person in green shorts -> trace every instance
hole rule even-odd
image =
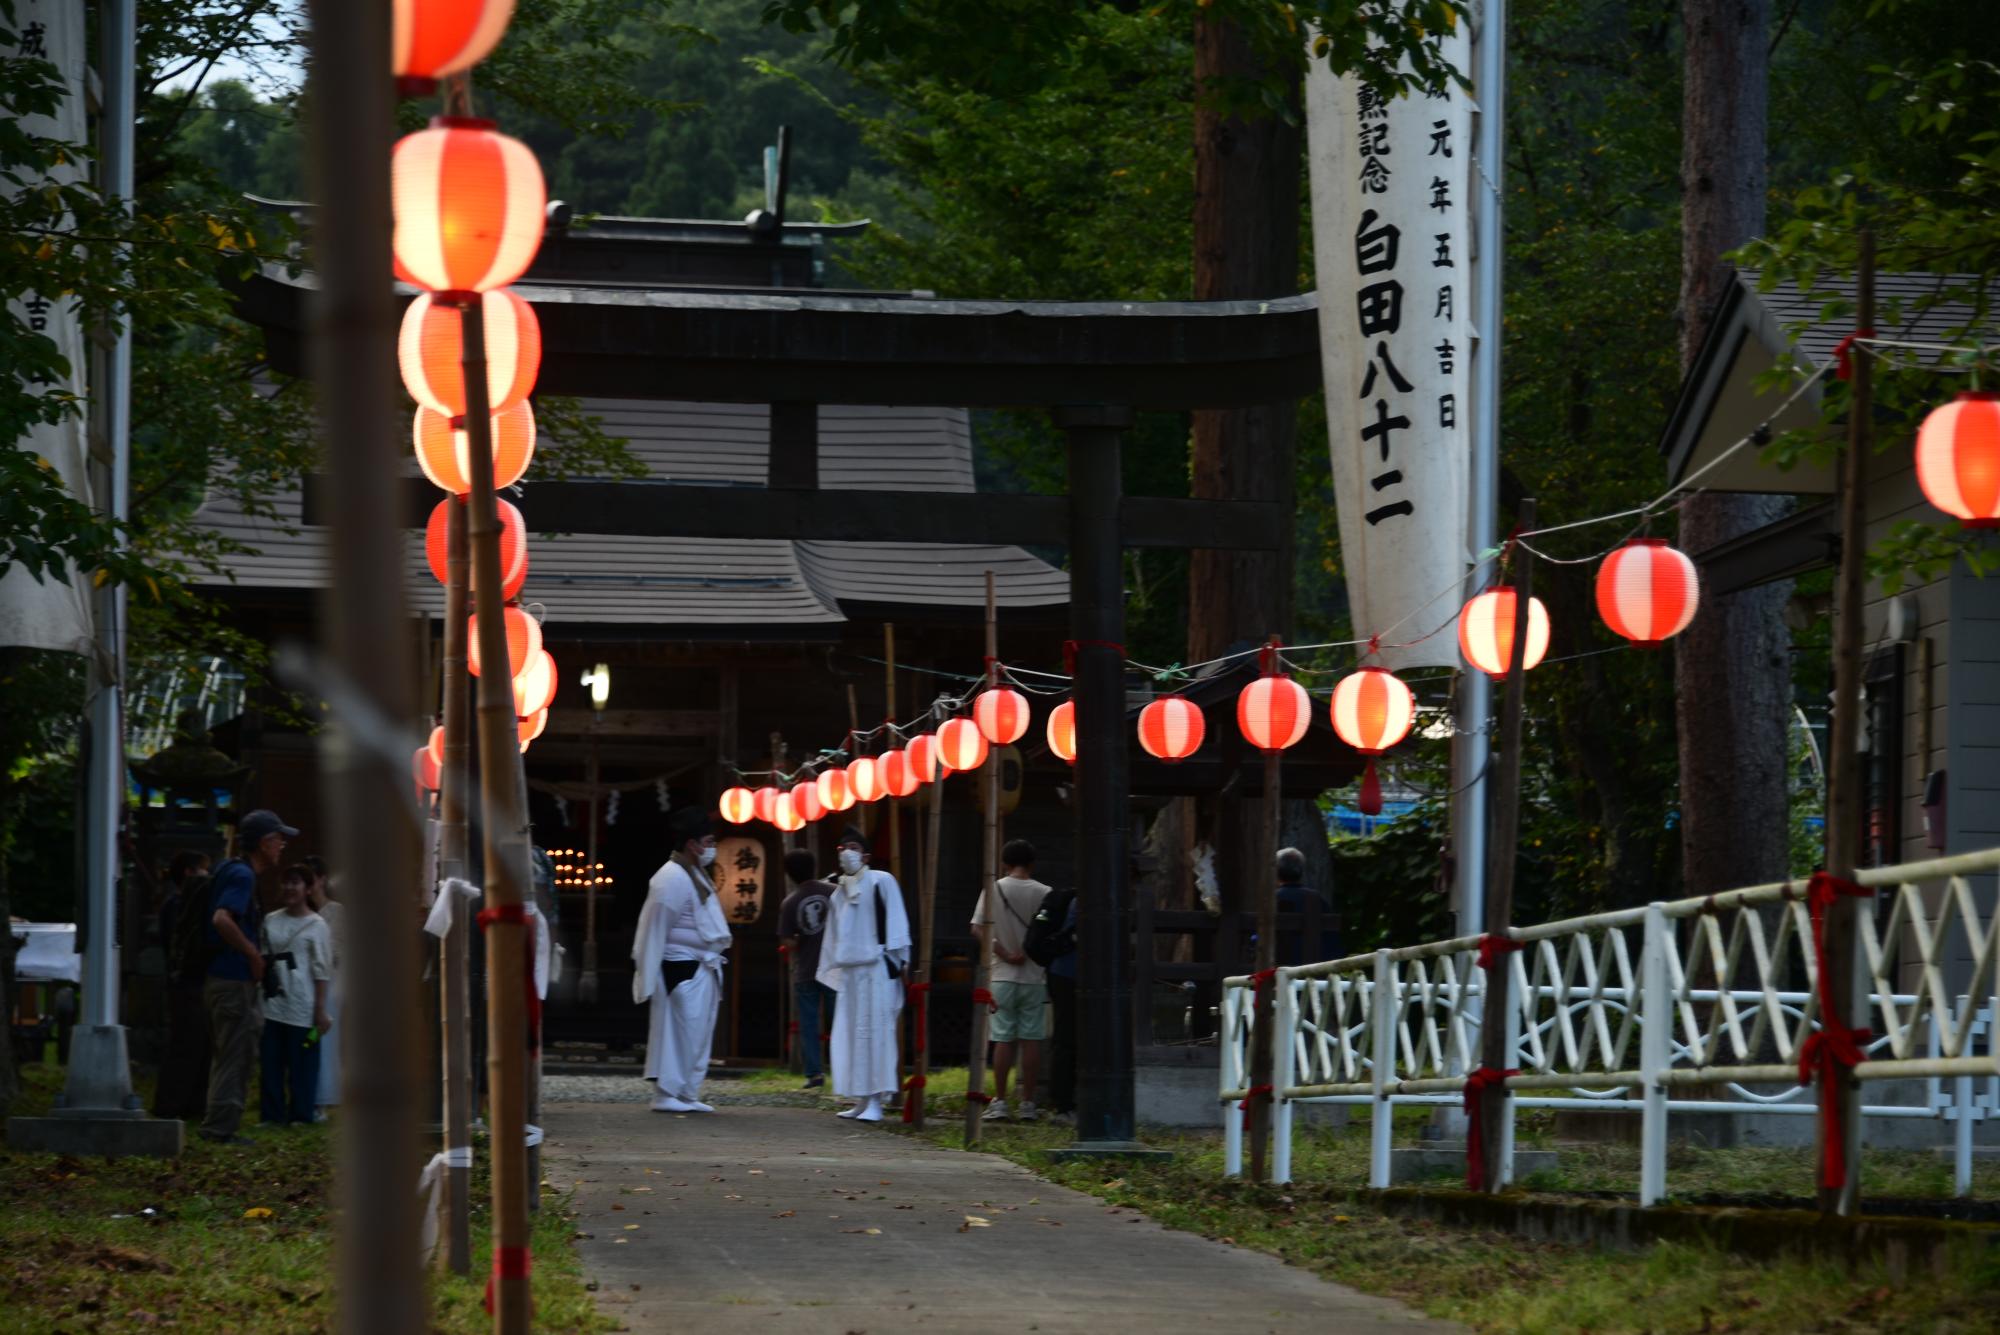
[[[1020,1074],[1020,1120],[1033,1121],[1039,1116],[1034,1100],[1039,1074],[1040,1045],[1045,1033],[1044,1010],[1047,998],[1044,968],[1028,958],[1023,949],[1026,932],[1050,887],[1032,878],[1036,853],[1032,844],[1019,838],[1009,841],[1002,851],[1003,874],[979,899],[971,924],[976,934],[992,948],[991,990],[997,1007],[990,1019],[989,1036],[994,1045],[993,1060],[995,1095],[982,1120],[1011,1120],[1007,1087],[1018,1056]]]

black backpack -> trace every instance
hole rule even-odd
[[[215,877],[232,859],[216,867],[207,876],[187,878],[180,888],[180,903],[172,928],[172,938],[168,945],[168,960],[170,976],[182,982],[195,982],[205,977],[220,949],[208,936],[214,910]]]
[[[1075,898],[1075,891],[1066,889],[1052,889],[1045,897],[1024,933],[1022,952],[1036,964],[1045,968],[1056,960],[1076,950],[1076,935],[1074,926],[1065,927],[1069,908]]]

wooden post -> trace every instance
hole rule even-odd
[[[1524,544],[1514,544],[1516,602],[1509,669],[1503,688],[1499,746],[1491,788],[1493,822],[1484,932],[1503,936],[1510,926],[1518,846],[1526,647],[1532,591],[1532,557]],[[1481,1066],[1495,1070],[1507,1070],[1512,1058],[1507,1019],[1511,1005],[1511,974],[1506,954],[1495,953],[1488,968],[1481,1014]],[[1480,1146],[1486,1168],[1485,1191],[1496,1194],[1502,1187],[1502,1158],[1508,1090],[1495,1084],[1480,1092]],[[1538,507],[1532,498],[1521,501],[1516,532],[1532,531]]]
[[[981,933],[975,954],[967,1090],[983,1092],[990,1008],[977,998],[991,987],[991,931]],[[994,746],[989,753],[985,802],[982,875],[989,914],[996,918],[1001,910],[997,885],[999,850],[999,792],[1001,780],[1001,747]],[[994,572],[987,570],[985,578],[987,689],[997,689],[999,682],[997,654],[997,609]],[[964,1118],[964,1141],[969,1146],[980,1142],[984,1105],[975,1099],[967,1099]]]
[[[1263,751],[1263,795],[1262,820],[1253,886],[1257,938],[1255,970],[1265,975],[1276,966],[1276,913],[1275,862],[1279,833],[1282,751],[1272,749]],[[1254,990],[1250,1085],[1255,1089],[1271,1089],[1275,1067],[1273,1039],[1275,983],[1269,980]],[[1276,1100],[1274,1091],[1251,1097],[1250,1141],[1251,1181],[1266,1181],[1267,1156]],[[1268,670],[1276,672],[1279,637],[1273,633],[1267,642]]]
[[[470,1156],[474,1090],[471,1067],[469,972],[471,914],[457,911],[443,945],[440,978],[443,1043],[446,1184],[445,1258],[452,1272],[465,1275],[470,1270]],[[470,731],[470,679],[466,665],[469,553],[466,504],[453,503],[448,511],[447,582],[444,621],[442,716],[446,752],[440,778],[440,880],[464,877],[467,870]]]
[[[405,464],[395,436],[395,316],[391,301],[389,164],[393,138],[389,8],[313,0],[308,131],[316,199],[314,260],[320,285],[310,338],[325,455],[340,462],[332,472],[332,566],[322,640],[327,670],[352,702],[340,741],[321,748],[332,803],[329,854],[335,865],[356,869],[344,892],[351,941],[368,943],[348,958],[341,1024],[352,1030],[339,1125],[338,1321],[343,1332],[402,1335],[427,1329],[417,1243],[418,1103],[424,1083],[411,1018],[419,1012],[416,869],[420,863],[406,751],[375,744],[370,731],[399,730],[416,716],[403,592],[406,559],[390,484]]]
[[[1848,439],[1839,474],[1840,553],[1835,586],[1834,701],[1828,760],[1825,866],[1831,877],[1852,880],[1862,850],[1863,802],[1860,745],[1866,538],[1865,517],[1865,475],[1872,444],[1872,360],[1864,348],[1853,354],[1847,417]],[[1822,1083],[1817,1093],[1824,1112],[1816,1121],[1818,1158],[1822,1165],[1839,1149],[1847,1165],[1844,1187],[1817,1190],[1822,1211],[1853,1215],[1859,1200],[1860,1085],[1848,1071],[1837,1082]],[[1867,1026],[1867,990],[1857,968],[1859,900],[1839,895],[1825,911],[1826,978],[1821,978],[1822,1000],[1832,1018],[1853,1029]],[[1875,315],[1875,245],[1873,231],[1865,228],[1859,236],[1856,328],[1872,332]],[[1835,1100],[1845,1144],[1837,1147],[1826,1142],[1826,1103]]]
[[[884,623],[885,689],[885,721],[893,723],[896,711],[896,659],[895,628],[893,623]],[[890,873],[900,887],[902,883],[900,824],[901,799],[891,797],[888,802],[889,837],[888,841]]]
[[[477,703],[486,910],[499,915],[486,929],[489,1096],[491,1119],[495,1329],[502,1335],[525,1335],[530,1321],[531,1293],[528,1266],[529,1157],[525,1144],[527,1078],[524,980],[527,963],[527,926],[520,914],[530,889],[526,813],[521,804],[520,759],[503,613],[499,521],[495,494],[482,308],[477,299],[462,308],[464,381],[466,390],[469,479],[468,513],[478,654],[486,669],[478,678]]]

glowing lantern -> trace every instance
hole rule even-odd
[[[1205,719],[1200,708],[1184,697],[1173,695],[1153,700],[1141,712],[1138,724],[1138,735],[1142,748],[1152,755],[1168,762],[1177,762],[1195,753],[1201,745],[1205,735]]]
[[[400,329],[398,355],[404,386],[417,403],[447,417],[463,416],[468,412],[462,366],[462,311],[423,292],[406,309]],[[534,386],[541,357],[540,325],[532,307],[511,289],[488,291],[482,295],[489,413],[498,413],[526,400]]]
[[[846,771],[850,790],[858,802],[871,803],[881,799],[887,793],[878,759],[873,757],[860,757],[849,764]]]
[[[903,798],[912,795],[920,785],[905,750],[893,749],[877,758],[877,771],[886,796],[897,798]]]
[[[1074,702],[1065,701],[1053,709],[1046,723],[1045,736],[1050,751],[1067,762],[1074,763],[1076,752]]]
[[[530,743],[540,736],[545,729],[548,721],[548,709],[540,709],[530,716],[522,717],[517,720],[517,728],[521,753],[526,753]]]
[[[542,648],[541,626],[531,616],[519,607],[510,605],[503,609],[508,652],[509,675],[517,677]],[[468,622],[468,668],[472,676],[480,676],[481,670],[477,617],[476,613]]]
[[[487,56],[504,34],[514,9],[515,0],[393,0],[392,71],[404,96],[428,95],[443,76],[471,68]]]
[[[817,777],[816,786],[821,804],[829,812],[845,811],[854,805],[855,799],[846,770],[836,768],[824,771]]]
[[[436,791],[439,786],[440,765],[428,746],[416,748],[412,760],[412,773],[417,786],[426,791]]]
[[[528,665],[513,681],[517,717],[527,717],[538,711],[547,709],[553,702],[558,683],[557,668],[552,657],[545,648],[530,658]]]
[[[413,434],[418,463],[425,476],[435,485],[457,496],[471,491],[469,435],[449,419],[424,407],[416,411]],[[536,437],[535,423],[530,403],[522,402],[490,419],[495,490],[513,485],[525,474],[533,457]]]
[[[826,808],[819,798],[816,783],[810,782],[803,782],[794,787],[790,792],[794,812],[800,817],[802,824],[815,822],[826,814]]]
[[[938,758],[946,771],[971,771],[984,764],[989,754],[989,743],[979,727],[971,719],[957,718],[946,722],[937,733],[935,745]]]
[[[427,745],[427,750],[436,764],[441,767],[445,760],[445,730],[441,727],[435,727],[430,734]]]
[[[1459,638],[1463,654],[1471,664],[1497,680],[1506,676],[1511,660],[1517,604],[1514,588],[1502,585],[1477,595],[1464,606],[1459,619]],[[1549,640],[1549,619],[1541,599],[1530,597],[1523,661],[1523,669],[1532,669],[1544,658]]]
[[[524,274],[536,254],[543,234],[546,193],[542,173],[532,152],[517,140],[497,132],[491,121],[466,117],[436,117],[428,129],[403,137],[394,148],[391,167],[394,221],[393,247],[395,276],[427,291],[467,296],[507,286]]]
[[[745,824],[755,817],[755,795],[747,788],[736,786],[723,791],[719,803],[719,812],[723,819],[732,824]]]
[[[775,823],[778,798],[783,795],[780,789],[770,785],[766,785],[757,789],[753,795],[753,813],[757,819],[770,823]]]
[[[1614,632],[1643,646],[1655,646],[1686,628],[1698,608],[1698,584],[1695,568],[1689,557],[1657,538],[1636,538],[1611,553],[1600,567],[1596,580],[1596,601],[1601,617]]]
[[[994,688],[981,693],[974,701],[973,720],[987,741],[995,745],[1011,744],[1026,733],[1030,720],[1030,706],[1025,696],[1009,688]]]
[[[504,499],[496,498],[501,527],[500,553],[503,576],[503,599],[510,600],[517,596],[525,581],[528,570],[525,524],[518,509]],[[441,585],[448,582],[448,539],[449,507],[456,502],[450,497],[438,503],[426,524],[425,555],[431,572]],[[468,553],[468,576],[473,564]]]
[[[1237,719],[1242,735],[1261,750],[1270,751],[1287,749],[1302,740],[1310,723],[1311,701],[1306,690],[1288,676],[1272,673],[1253,680],[1240,692],[1237,704]]]
[[[1959,519],[1964,528],[2000,528],[2000,393],[1976,391],[1961,393],[1951,402],[1932,411],[1920,426],[1915,446],[1915,467],[1919,484],[1930,504]]]
[[[1368,758],[1359,791],[1358,807],[1364,814],[1377,815],[1382,811],[1382,798],[1374,758],[1401,742],[1411,729],[1415,715],[1414,697],[1408,686],[1386,669],[1368,666],[1344,678],[1336,685],[1331,706],[1333,728],[1343,741]]]
[[[938,779],[938,740],[935,734],[924,734],[911,741],[904,750],[918,783],[927,783]]]
[[[771,823],[783,832],[791,833],[802,829],[806,822],[796,809],[793,792],[781,792],[775,800]]]

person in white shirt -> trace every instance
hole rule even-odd
[[[327,1006],[332,970],[333,949],[330,928],[307,904],[309,873],[303,866],[286,867],[281,877],[281,910],[263,917],[260,944],[269,971],[265,978],[264,1023],[261,1039],[260,1119],[266,1124],[309,1123],[315,1121],[320,1061],[325,1038],[333,1024]]]
[[[337,1025],[342,1001],[341,979],[344,941],[344,907],[336,898],[334,882],[321,858],[309,855],[301,861],[311,877],[307,887],[307,903],[327,924],[332,945],[332,975],[328,989],[326,1009],[329,1016]],[[322,1042],[317,1099],[319,1108],[317,1120],[326,1121],[330,1110],[339,1102],[341,1041]]]
[[[839,876],[831,897],[821,944],[817,980],[838,994],[828,1046],[834,1092],[858,1100],[855,1106],[837,1115],[865,1122],[880,1122],[884,1103],[898,1089],[897,1024],[905,993],[902,975],[909,965],[911,940],[901,889],[890,874],[869,867],[866,840],[858,830],[848,829],[838,845]]]
[[[732,943],[730,930],[708,869],[716,854],[711,818],[696,808],[685,808],[669,817],[669,831],[677,846],[667,862],[653,875],[634,937],[633,1001],[651,1006],[644,1077],[654,1081],[660,1095],[652,1104],[653,1111],[711,1113],[715,1109],[698,1097],[708,1069],[721,988],[723,956]]]
[[[1020,1119],[1033,1122],[1039,1115],[1034,1099],[1038,1083],[1040,1046],[1045,1034],[1044,1008],[1047,1000],[1046,971],[1023,952],[1026,933],[1050,887],[1032,878],[1036,851],[1029,841],[1017,838],[1008,842],[1002,850],[1003,875],[980,895],[972,920],[973,930],[992,950],[991,987],[995,1008],[990,1020],[995,1094],[981,1120],[1009,1120],[1008,1085],[1018,1051],[1020,1074]]]

